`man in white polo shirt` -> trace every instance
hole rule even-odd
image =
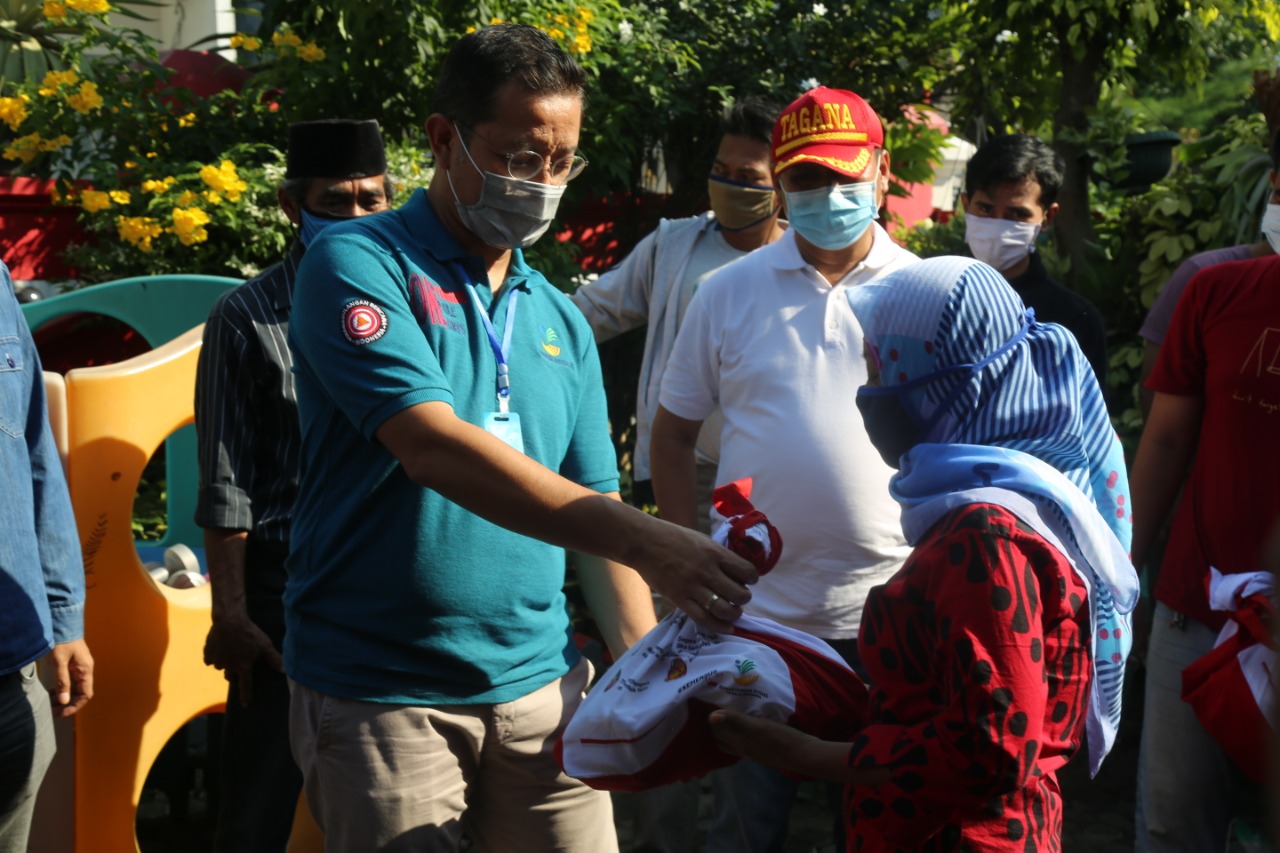
[[[807,92],[784,110],[773,132],[774,182],[784,196],[790,230],[779,240],[727,266],[703,283],[691,301],[664,376],[652,434],[651,465],[656,496],[663,519],[696,527],[695,445],[701,423],[720,404],[724,418],[717,485],[752,477],[751,501],[780,529],[785,545],[780,564],[757,584],[747,611],[825,639],[857,668],[856,640],[866,593],[898,569],[908,553],[899,525],[899,509],[887,490],[891,473],[869,441],[855,402],[855,389],[866,381],[862,333],[844,295],[847,288],[865,284],[918,259],[895,244],[874,220],[888,188],[890,163],[879,118],[863,99],[851,92],[820,87]],[[787,835],[787,821],[798,782],[777,771],[744,761],[713,776],[715,810],[708,851],[782,851]]]

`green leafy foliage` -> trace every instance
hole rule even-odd
[[[285,170],[279,145],[286,135],[277,77],[263,72],[241,90],[227,89],[205,98],[166,84],[171,72],[161,64],[155,43],[141,33],[107,20],[107,13],[58,8],[55,39],[61,69],[6,86],[0,104],[7,131],[4,157],[17,164],[18,172],[57,180],[56,201],[77,207],[86,239],[69,247],[65,257],[83,283],[129,276],[189,272],[248,278],[282,257],[293,231],[279,209],[276,194]],[[326,51],[286,27],[265,40],[237,36],[238,47],[276,70],[314,66],[325,61]],[[402,191],[424,184],[424,152],[413,144],[391,145],[392,178]],[[92,9],[92,0],[79,3]]]
[[[74,27],[45,15],[45,0],[0,0],[0,91],[6,84],[41,80],[48,71],[63,69],[60,36],[74,31]],[[116,0],[113,8],[119,15],[142,20],[147,18],[137,10],[164,6],[163,0]]]
[[[328,117],[376,118],[391,139],[406,139],[420,129],[429,112],[437,65],[459,28],[457,24],[462,4],[390,0],[267,0],[237,11],[260,15],[260,26],[249,35],[260,39],[264,48],[272,47],[289,32],[305,43],[320,45],[324,56],[311,63],[292,62],[269,49],[264,52],[241,50],[241,62],[257,75],[264,89],[284,93],[278,103],[284,123]]]

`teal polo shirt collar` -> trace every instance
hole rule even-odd
[[[400,209],[411,237],[432,256],[442,262],[459,262],[470,276],[480,273],[479,258],[466,252],[457,242],[445,226],[431,204],[426,189],[419,189]],[[542,274],[528,266],[521,248],[512,249],[511,259],[503,288],[520,286],[527,291],[538,286],[551,286]],[[487,302],[493,298],[488,288],[480,288]]]

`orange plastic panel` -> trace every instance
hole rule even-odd
[[[145,779],[160,750],[180,728],[199,715],[224,709],[227,686],[221,673],[203,664],[203,644],[211,623],[210,586],[179,590],[155,583],[139,561],[131,528],[134,497],[146,462],[171,433],[193,421],[194,384],[203,325],[158,348],[122,363],[71,370],[66,377],[69,486],[84,556],[87,591],[85,632],[95,660],[95,699],[75,717],[75,850],[96,853],[136,853],[135,819]],[[322,839],[306,807],[300,807],[290,851],[322,850]]]
[[[69,486],[84,554],[87,590],[85,634],[95,659],[95,699],[76,717],[76,850],[121,853],[136,851],[135,814],[148,771],[167,740],[193,717],[223,708],[227,688],[221,673],[202,664],[203,643],[210,624],[210,588],[179,590],[156,584],[143,568],[136,551],[131,527],[133,503],[141,474],[149,458],[171,432],[192,421],[195,371],[203,327],[198,327],[157,349],[120,364],[73,370],[67,374]]]

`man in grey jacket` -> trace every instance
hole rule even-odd
[[[772,182],[771,133],[780,109],[775,105],[751,97],[735,104],[724,113],[721,139],[708,181],[711,210],[695,217],[663,220],[618,266],[582,287],[571,297],[591,325],[598,343],[648,324],[637,396],[637,442],[633,460],[637,495],[650,495],[649,436],[665,366],[687,306],[699,284],[722,267],[779,238],[787,227],[780,219],[780,202]],[[718,457],[720,420],[717,413],[707,420],[698,440],[698,465],[701,529],[708,532],[710,499]]]
[[[633,459],[633,501],[638,505],[653,502],[649,466],[649,437],[665,367],[686,308],[699,284],[719,269],[780,238],[786,226],[779,218],[780,204],[772,182],[771,133],[780,108],[760,100],[746,98],[727,109],[722,121],[722,136],[707,184],[712,209],[700,215],[681,219],[664,219],[618,266],[578,290],[571,298],[588,319],[598,343],[648,324],[637,393],[637,441]],[[696,780],[630,795],[630,809],[619,802],[620,813],[634,812],[634,833],[627,848],[635,853],[678,853],[693,850],[701,787]],[[706,420],[698,441],[698,470],[700,529],[709,534],[710,500],[718,459],[721,422],[717,413]]]

